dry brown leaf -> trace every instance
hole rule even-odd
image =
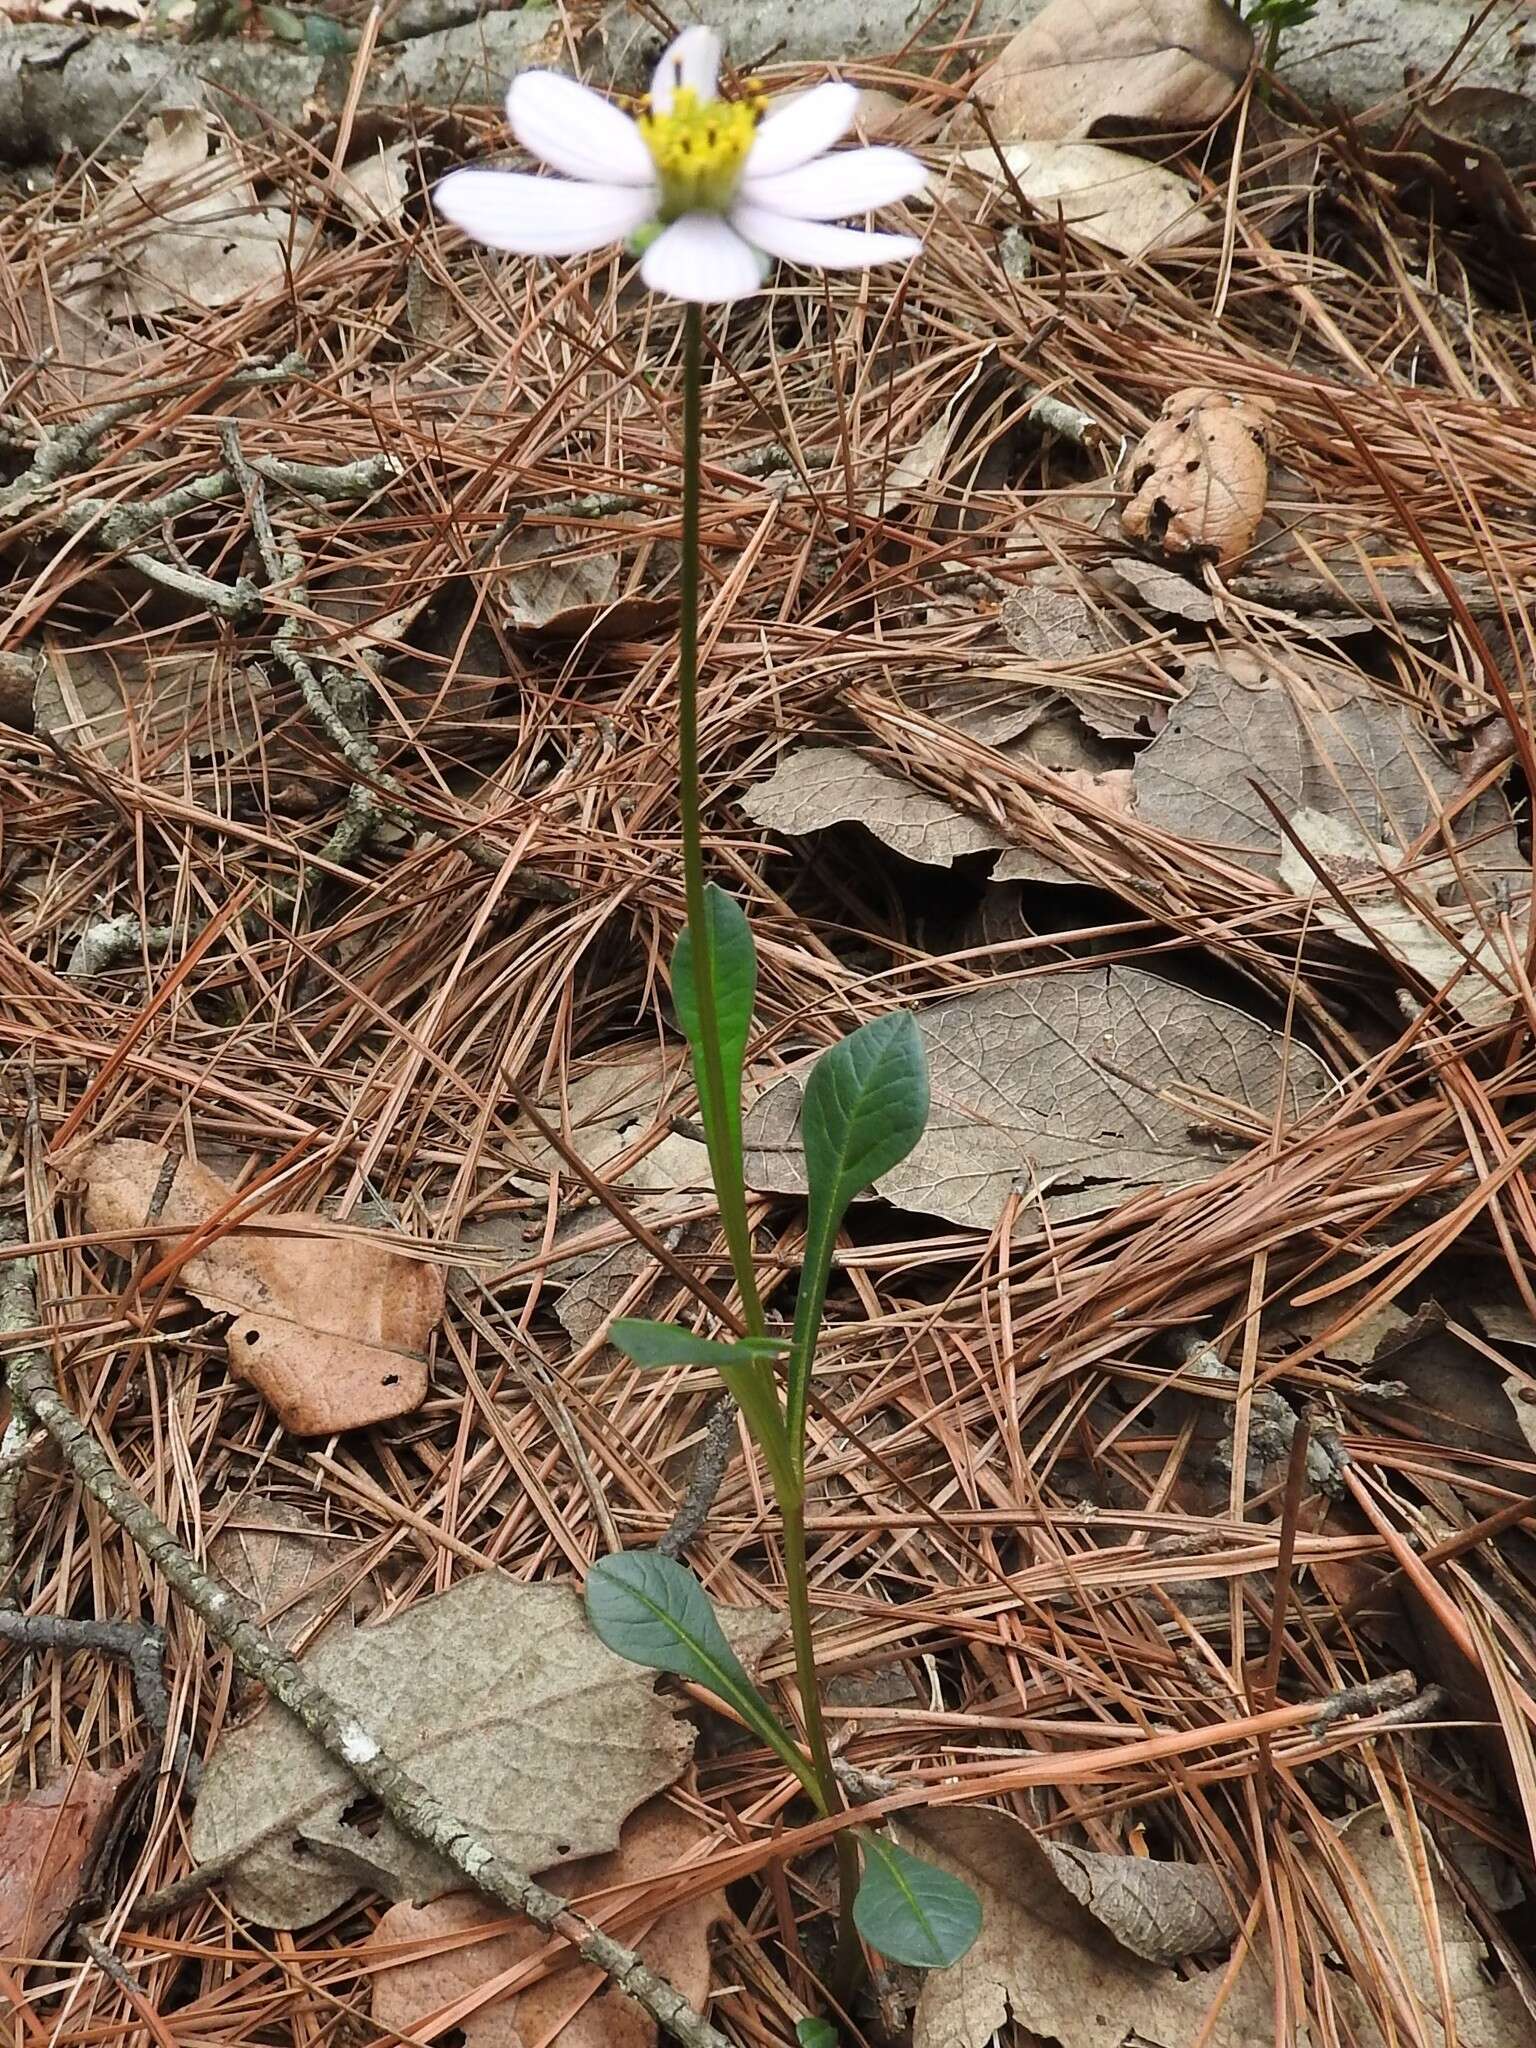
[[[1406,708],[1366,696],[1331,707],[1301,704],[1283,679],[1253,690],[1223,670],[1203,665],[1192,671],[1192,687],[1135,766],[1137,816],[1186,840],[1209,843],[1243,866],[1277,880],[1285,843],[1279,825],[1253,785],[1266,790],[1286,816],[1308,809],[1349,820],[1373,841],[1408,849],[1433,825],[1460,787],[1458,773],[1438,755]],[[1493,792],[1459,812],[1454,830],[1466,849],[1459,857],[1464,872],[1489,888],[1527,873],[1504,798]]]
[[[237,760],[256,745],[271,688],[255,667],[231,662],[224,649],[210,648],[144,655],[135,651],[82,648],[50,635],[37,679],[33,704],[33,727],[68,751],[120,768],[134,763],[143,777],[155,779],[183,772],[188,761]]]
[[[232,146],[214,130],[202,109],[167,107],[148,121],[142,161],[86,225],[106,254],[74,270],[65,284],[79,311],[120,321],[146,319],[178,307],[212,309],[253,298],[290,277],[314,240],[314,226],[280,207],[260,204]]]
[[[220,1579],[248,1604],[254,1618],[281,1647],[311,1647],[321,1636],[358,1618],[354,1597],[340,1592],[336,1566],[339,1546],[329,1539],[324,1529],[291,1501],[254,1493],[245,1497],[209,1545],[209,1563]]]
[[[1109,588],[1124,584],[1153,612],[1199,624],[1211,622],[1216,616],[1215,602],[1207,590],[1171,568],[1136,557],[1116,556],[1098,572]]]
[[[541,1103],[539,1111],[589,1169],[622,1188],[659,1193],[710,1185],[708,1155],[704,1142],[667,1128],[667,1118],[687,1100],[688,1080],[681,1062],[665,1060],[651,1043],[614,1048],[599,1061],[575,1069],[561,1097]],[[525,1157],[535,1172],[570,1176],[570,1170],[551,1146],[531,1128],[520,1132]],[[616,1174],[609,1174],[611,1164],[659,1131],[657,1141],[634,1163]]]
[[[876,1182],[877,1193],[899,1206],[981,1230],[991,1230],[1011,1189],[1024,1193],[1023,1221],[1043,1203],[1057,1218],[1103,1212],[1133,1188],[1188,1185],[1206,1179],[1234,1155],[1203,1129],[1210,1097],[1248,1106],[1254,1129],[1267,1132],[1284,1081],[1286,1118],[1298,1117],[1326,1093],[1329,1077],[1318,1059],[1239,1010],[1136,968],[1112,965],[1075,968],[931,1006],[918,1020],[930,1067],[932,1110],[923,1136],[907,1158]],[[749,1182],[764,1191],[802,1193],[805,1185],[798,1135],[802,1071],[774,1083],[751,1107],[746,1120]]]
[[[0,1807],[0,1954],[9,1965],[25,1959],[38,1959],[79,1898],[82,1881],[104,1837],[116,1803],[126,1784],[138,1774],[132,1763],[104,1775],[82,1765],[60,1773],[35,1793]]]
[[[1223,566],[1244,554],[1253,542],[1265,510],[1274,408],[1268,400],[1234,396],[1200,386],[1175,392],[1163,405],[1160,418],[1127,456],[1120,472],[1131,495],[1121,514],[1122,529],[1133,540],[1144,540],[1170,557],[1207,556]]]
[[[506,627],[534,638],[608,640],[641,637],[667,624],[676,614],[675,602],[651,597],[635,585],[634,570],[627,571],[617,553],[574,552],[571,542],[551,532],[515,536],[499,553],[497,566]]]
[[[1239,1923],[1215,1870],[1206,1867],[1141,1856],[1092,1851],[1043,1839],[1039,1842],[1058,1880],[1123,1946],[1147,1961],[1162,1964],[1228,1947],[1236,1937]]]
[[[1100,654],[1123,640],[1106,613],[1095,613],[1076,592],[1053,586],[1038,576],[1006,598],[1000,610],[1000,622],[1010,645],[1030,661],[1045,664],[1080,662]]]
[[[985,108],[994,135],[1002,141],[1085,138],[1101,120],[1185,128],[1204,127],[1226,111],[1249,72],[1253,47],[1251,33],[1222,0],[1052,0],[1016,35],[974,84],[971,97]],[[955,125],[955,133],[980,134],[981,123],[967,108]]]
[[[614,1848],[625,1817],[674,1780],[690,1757],[694,1731],[654,1694],[655,1675],[605,1649],[586,1623],[579,1594],[570,1587],[521,1584],[487,1570],[379,1625],[328,1637],[302,1660],[311,1678],[363,1721],[380,1746],[516,1866],[531,1870]],[[388,1816],[362,1821],[356,1780],[290,1716],[270,1707],[252,1721],[223,1735],[207,1767],[191,1831],[192,1852],[199,1861],[238,1854],[228,1891],[233,1910],[267,1926],[311,1925],[364,1886],[394,1898],[431,1899],[462,1885],[462,1875],[401,1832]]]
[[[1149,2048],[1185,2048],[1198,2037],[1206,2048],[1250,2048],[1272,2036],[1273,1990],[1252,1954],[1245,1960],[1219,2014],[1212,2011],[1225,1977],[1220,1969],[1187,1981],[1121,1946],[1096,1916],[1063,1888],[1054,1862],[1028,1827],[1000,1810],[954,1807],[933,1809],[909,1821],[904,1830],[916,1851],[972,1885],[982,1897],[981,1935],[962,1962],[925,1976],[914,2022],[913,2048],[982,2048],[1012,2020],[1063,2048],[1121,2048],[1133,2039]]]
[[[268,1229],[222,1229],[179,1264],[179,1282],[208,1308],[233,1317],[225,1338],[232,1373],[256,1387],[288,1430],[300,1435],[329,1434],[411,1412],[426,1395],[428,1372],[425,1353],[445,1305],[442,1268],[404,1256],[383,1241],[341,1234],[316,1215],[268,1218]],[[159,1146],[130,1139],[89,1144],[70,1155],[66,1170],[84,1185],[85,1220],[93,1231],[130,1238],[145,1226],[167,1159]],[[158,1227],[194,1232],[241,1197],[219,1177],[186,1157],[178,1161],[158,1214]],[[175,1245],[161,1242],[161,1255],[171,1255]]]
[[[1448,856],[1407,866],[1401,849],[1368,838],[1354,821],[1305,808],[1293,814],[1288,823],[1297,843],[1288,842],[1280,858],[1279,880],[1309,905],[1309,924],[1356,948],[1381,954],[1438,990],[1448,988],[1447,1001],[1466,1021],[1485,1026],[1508,1017],[1517,987],[1504,936],[1466,898],[1453,860]],[[1521,909],[1510,916],[1515,952],[1523,957],[1527,914]],[[1317,871],[1347,896],[1353,916],[1344,909]],[[1415,1014],[1422,1005],[1410,998],[1409,1007]]]
[[[964,149],[954,159],[963,169],[986,180],[991,191],[1018,191],[1049,219],[1062,219],[1078,236],[1132,258],[1158,247],[1174,248],[1202,236],[1212,223],[1196,202],[1193,187],[1171,170],[1095,143],[1033,141],[1007,143],[1000,152],[1008,167],[1006,176],[993,147]]]
[[[810,746],[791,749],[780,761],[771,778],[749,790],[741,800],[744,811],[757,825],[792,837],[850,822],[862,825],[890,849],[921,864],[946,867],[962,856],[1005,848],[1009,842],[997,828],[964,813],[937,794],[919,788],[847,747]]]
[[[657,2023],[635,2002],[608,1988],[604,1973],[573,1959],[569,1947],[475,1895],[457,1893],[424,1907],[400,1903],[384,1914],[365,1946],[371,1951],[485,1928],[485,1940],[375,1967],[372,2012],[375,2025],[409,2039],[426,2019],[450,2005],[460,2009],[456,2036],[464,2048],[654,2048]],[[559,1890],[599,1917],[697,2009],[707,2003],[710,1976],[709,1931],[726,1911],[723,1892],[711,1892],[658,1914],[635,1909],[619,1918],[616,1906],[596,1896],[622,1885],[671,1876],[710,1838],[710,1831],[660,1798],[639,1809],[626,1824],[618,1851],[560,1867]],[[496,1981],[532,1958],[546,1956],[563,1967],[528,1989],[463,2009],[459,2002],[492,1991]]]
[[[1413,2036],[1433,2048],[1446,2042],[1435,1957],[1443,1958],[1454,2021],[1456,2048],[1530,2048],[1533,2020],[1513,1983],[1490,1979],[1488,1948],[1474,1928],[1430,1845],[1429,1900],[1423,1897],[1406,1844],[1401,1844],[1385,1811],[1378,1806],[1355,1814],[1340,1831],[1340,1842],[1354,1866],[1327,1871],[1337,1896],[1334,1923],[1342,1943],[1362,1949],[1360,1957],[1345,1957],[1351,2007],[1364,2007],[1357,1987],[1386,1978],[1389,1990],[1408,2003],[1416,2023]],[[1375,2048],[1385,2039],[1363,2008],[1358,2013],[1359,2038]],[[1408,2038],[1399,2021],[1393,2026],[1393,2042]]]
[[[339,202],[354,223],[363,228],[378,226],[394,227],[400,222],[409,188],[410,160],[415,144],[409,137],[389,144],[380,143],[336,176],[333,189]]]

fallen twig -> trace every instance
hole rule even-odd
[[[389,1759],[365,1726],[313,1681],[298,1663],[245,1615],[237,1595],[199,1564],[125,1482],[90,1432],[61,1399],[44,1354],[29,1346],[14,1352],[7,1368],[12,1401],[47,1431],[76,1477],[232,1654],[239,1668],[264,1686],[384,1806],[396,1823],[459,1870],[468,1883],[561,1937],[688,2048],[729,2048],[726,2038],[635,1953],[507,1861],[406,1771]],[[0,1281],[0,1335],[31,1330],[36,1322],[31,1261],[15,1258]]]

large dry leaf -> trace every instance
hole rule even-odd
[[[586,1624],[578,1592],[565,1586],[525,1586],[488,1570],[380,1625],[325,1639],[303,1661],[312,1679],[359,1717],[385,1750],[517,1867],[531,1870],[615,1848],[624,1818],[675,1779],[691,1755],[693,1732],[654,1693],[654,1674],[607,1651]],[[397,1899],[429,1900],[462,1885],[462,1875],[403,1834],[387,1816],[356,1825],[357,1781],[289,1715],[272,1707],[222,1738],[206,1771],[190,1836],[197,1860],[240,1854],[228,1886],[233,1909],[267,1926],[299,1927],[320,1919],[363,1885]]]
[[[214,309],[254,297],[289,278],[314,240],[314,226],[280,207],[260,203],[235,154],[198,108],[165,108],[148,122],[142,161],[87,225],[104,255],[77,269],[66,282],[78,310],[124,321],[150,318],[174,308]]]
[[[85,1874],[109,1824],[114,1806],[126,1783],[137,1775],[137,1765],[128,1765],[105,1775],[83,1766],[63,1772],[28,1797],[0,1806],[0,1954],[8,1963],[39,1958],[76,1903]]]
[[[1503,935],[1484,921],[1478,905],[1467,900],[1451,857],[1407,865],[1400,849],[1367,838],[1354,821],[1303,808],[1288,821],[1296,842],[1287,844],[1280,861],[1280,880],[1309,905],[1309,923],[1349,945],[1380,954],[1436,989],[1447,988],[1449,1004],[1468,1022],[1487,1025],[1506,1018],[1515,999],[1516,984]],[[1516,953],[1523,958],[1528,917],[1523,908],[1511,918]],[[1351,909],[1346,912],[1322,877],[1346,895]]]
[[[1250,2048],[1272,2037],[1273,1991],[1253,1956],[1245,1962],[1218,2016],[1209,2018],[1225,1976],[1220,1969],[1187,1981],[1121,1946],[1098,1917],[1063,1887],[1053,1861],[1028,1827],[1003,1812],[976,1808],[931,1809],[905,1826],[916,1850],[974,1886],[983,1901],[982,1931],[975,1945],[958,1964],[925,1976],[914,2023],[913,2048],[983,2048],[1010,2020],[1064,2048],[1121,2048],[1133,2039],[1149,2048],[1184,2048],[1199,2037],[1206,2048]]]
[[[255,745],[271,690],[257,670],[230,662],[221,648],[155,653],[81,648],[56,637],[47,641],[46,658],[38,673],[33,704],[34,727],[66,750],[115,767],[135,766],[141,778],[183,774],[187,761],[237,760]]]
[[[1442,760],[1406,709],[1364,696],[1334,706],[1302,705],[1281,681],[1250,689],[1223,670],[1204,665],[1193,670],[1189,692],[1136,764],[1136,807],[1139,818],[1187,840],[1209,843],[1243,866],[1278,880],[1285,842],[1280,827],[1254,785],[1267,791],[1287,818],[1306,810],[1350,820],[1367,838],[1406,850],[1439,818],[1458,785],[1458,773]],[[1526,874],[1505,801],[1492,793],[1460,812],[1454,831],[1466,847],[1462,866],[1481,883]]]
[[[1438,2048],[1446,2041],[1434,1956],[1443,1956],[1455,2026],[1456,2048],[1530,2048],[1532,2018],[1513,1983],[1490,1979],[1488,1951],[1430,1850],[1430,1901],[1424,1900],[1405,1846],[1399,1843],[1386,1812],[1378,1806],[1354,1815],[1341,1831],[1341,1841],[1355,1867],[1351,1873],[1330,1873],[1336,1890],[1337,1928],[1362,1952],[1349,1971],[1356,1985],[1380,1978],[1385,1972],[1409,1998],[1425,2048]],[[1363,2010],[1359,2016],[1359,2038],[1373,2047],[1384,2038]],[[1376,1928],[1377,1921],[1391,1945],[1386,1949]],[[1393,2042],[1407,2038],[1394,2030]],[[1355,1873],[1364,1881],[1363,1897]]]
[[[915,862],[946,867],[962,856],[1007,847],[1007,837],[982,820],[967,815],[938,795],[917,787],[845,746],[818,745],[794,748],[784,756],[769,779],[746,792],[741,808],[759,826],[793,837],[852,821],[862,825],[892,850]]]
[[[356,1233],[343,1236],[317,1215],[269,1218],[265,1229],[220,1227],[178,1267],[180,1282],[208,1308],[233,1317],[225,1338],[232,1373],[258,1388],[286,1429],[298,1434],[330,1434],[412,1411],[423,1400],[427,1385],[426,1349],[444,1306],[444,1271]],[[85,1185],[85,1218],[91,1230],[129,1236],[146,1226],[167,1159],[158,1146],[129,1139],[90,1144],[70,1157],[67,1170]],[[206,1166],[180,1158],[158,1209],[158,1227],[193,1232],[242,1198]]]
[[[564,1966],[532,1987],[461,2012],[455,2038],[469,2048],[655,2048],[657,2024],[637,2003],[608,1988],[604,1974],[573,1959],[569,1948],[526,1921],[509,1924],[506,1911],[473,1894],[457,1893],[423,1907],[399,1904],[384,1914],[365,1947],[376,1950],[484,1929],[485,1939],[376,1967],[373,1980],[374,2025],[409,2039],[430,2016],[477,1994],[492,1995],[496,1981],[530,1959],[545,1954]],[[639,1809],[625,1825],[618,1851],[563,1867],[558,1872],[559,1891],[579,1902],[618,1886],[673,1875],[709,1837],[708,1830],[660,1798]],[[697,2009],[707,2002],[710,1975],[709,1930],[725,1913],[724,1893],[712,1892],[660,1913],[633,1913],[614,1923],[614,1904],[595,1897],[590,1907]]]
[[[1081,237],[1132,258],[1156,247],[1175,247],[1202,236],[1211,224],[1186,181],[1168,169],[1102,145],[1079,142],[1028,141],[1003,145],[1006,175],[992,147],[960,150],[956,162],[1006,191],[1016,190],[1050,219],[1060,218]]]
[[[1135,1188],[1194,1184],[1218,1171],[1234,1154],[1209,1135],[1212,1099],[1247,1106],[1255,1129],[1268,1130],[1283,1088],[1285,1122],[1319,1101],[1330,1082],[1317,1058],[1240,1011],[1136,968],[1109,964],[1066,970],[931,1006],[918,1020],[930,1067],[933,1110],[917,1148],[875,1184],[880,1195],[900,1206],[982,1230],[992,1229],[1011,1189],[1024,1192],[1026,1213],[1039,1195],[1057,1218],[1101,1212]],[[797,1135],[803,1076],[796,1071],[770,1087],[749,1110],[746,1128],[749,1182],[769,1192],[804,1192],[803,1158]]]
[[[336,1566],[339,1547],[313,1519],[288,1500],[260,1494],[247,1495],[209,1545],[209,1563],[220,1579],[243,1599],[267,1634],[283,1647],[306,1646],[356,1618],[357,1602],[340,1588]]]
[[[1221,116],[1249,73],[1253,36],[1223,0],[1051,0],[977,79],[971,97],[985,108],[993,134],[1001,141],[1082,138],[1105,119],[1146,126],[1202,127]],[[981,122],[966,109],[954,130],[970,136],[981,132]]]

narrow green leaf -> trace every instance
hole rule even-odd
[[[678,1325],[637,1318],[617,1318],[609,1325],[609,1340],[634,1363],[645,1368],[697,1363],[716,1367],[749,1366],[771,1359],[789,1348],[786,1339],[750,1336],[729,1342],[702,1337]]]
[[[631,1551],[613,1554],[595,1563],[586,1580],[586,1610],[592,1629],[611,1650],[633,1662],[689,1678],[732,1707],[810,1789],[815,1787],[814,1773],[747,1674],[723,1634],[709,1598],[687,1567],[655,1551]]]
[[[727,1094],[739,1103],[741,1073],[754,1008],[757,979],[756,951],[748,922],[739,904],[714,884],[706,884],[704,895],[716,1016]],[[701,1026],[698,1007],[692,934],[686,928],[679,936],[672,958],[672,993],[678,1019],[697,1061],[701,1052]]]
[[[278,40],[293,44],[302,44],[305,40],[304,20],[287,7],[279,4],[269,3],[261,5],[256,10],[262,22]]]
[[[982,1916],[981,1900],[968,1884],[898,1846],[890,1837],[860,1832],[857,1838],[864,1853],[864,1873],[854,1905],[854,1919],[863,1937],[887,1959],[921,1969],[947,1968],[968,1952],[981,1930]]]
[[[304,40],[307,48],[313,54],[328,56],[357,49],[360,41],[359,31],[324,15],[308,14],[303,17]]]
[[[927,1063],[917,1026],[910,1013],[897,1011],[862,1026],[817,1060],[806,1086],[800,1121],[809,1188],[807,1232],[787,1381],[786,1426],[792,1458],[803,1473],[805,1421],[811,1371],[837,1231],[852,1198],[909,1153],[920,1138],[930,1109]]]
[[[808,2017],[796,2022],[796,2039],[801,2048],[838,2048],[839,2036],[835,2026],[824,2018]]]

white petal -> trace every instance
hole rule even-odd
[[[828,150],[845,135],[855,119],[859,98],[858,88],[848,83],[828,82],[798,96],[789,104],[768,114],[762,122],[746,160],[745,175],[750,178],[765,177],[793,169]]]
[[[649,289],[677,299],[702,303],[723,303],[753,294],[761,288],[762,271],[758,255],[717,215],[691,212],[670,225],[645,252],[641,265],[642,280]]]
[[[650,96],[652,111],[663,116],[672,110],[674,92],[680,88],[691,88],[702,103],[717,98],[721,47],[719,36],[710,28],[696,24],[684,29],[665,50],[654,71]]]
[[[633,120],[585,86],[559,73],[529,70],[514,79],[507,95],[507,118],[517,140],[535,157],[568,176],[628,185],[650,184],[655,172],[651,156]]]
[[[492,247],[527,255],[574,255],[625,239],[654,215],[655,195],[649,188],[568,181],[486,169],[465,168],[451,173],[434,188],[434,201],[440,213],[469,236]]]
[[[804,220],[823,221],[861,214],[908,197],[921,190],[927,178],[923,165],[908,152],[888,147],[870,147],[820,157],[795,169],[766,177],[747,175],[742,182],[741,201]]]
[[[739,202],[731,211],[730,222],[750,243],[778,258],[809,267],[828,269],[860,269],[884,262],[908,260],[920,253],[922,244],[917,238],[885,233],[869,233],[802,220]]]

